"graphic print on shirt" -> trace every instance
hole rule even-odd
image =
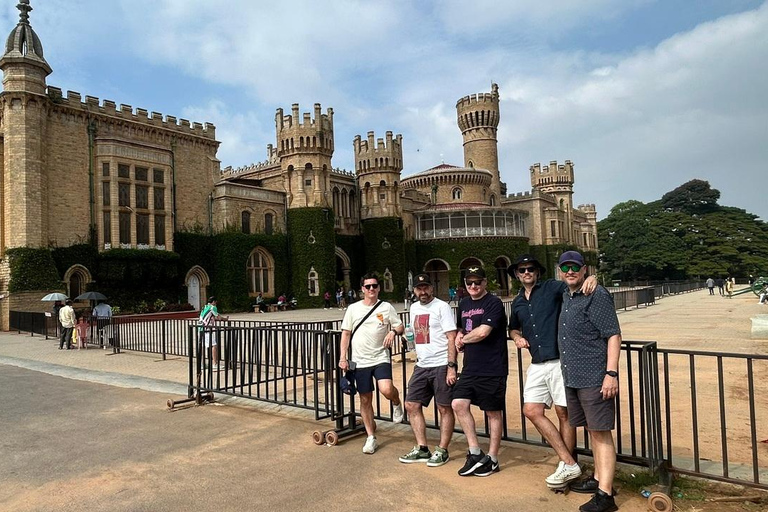
[[[429,344],[430,342],[429,324],[430,314],[428,313],[426,314],[420,314],[415,316],[413,326],[415,334],[415,344]]]
[[[462,312],[462,318],[465,319],[465,323],[464,330],[468,333],[472,331],[473,327],[473,322],[471,317],[477,315],[482,316],[485,311],[481,308],[475,308],[477,309],[472,309]]]
[[[381,313],[377,313],[376,316],[380,323],[383,323],[384,321],[384,315]]]

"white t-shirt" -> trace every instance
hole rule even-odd
[[[410,310],[411,325],[415,334],[415,347],[418,358],[417,366],[425,368],[444,366],[448,363],[448,339],[445,332],[457,330],[457,325],[451,308],[446,302],[434,297],[428,305],[423,305],[418,301],[411,305]]]
[[[383,341],[389,330],[399,327],[402,323],[398,316],[394,307],[387,302],[382,302],[376,309],[355,332],[351,342],[351,359],[361,368],[366,368],[390,362],[389,350],[383,347]],[[342,330],[353,331],[373,307],[365,305],[363,300],[349,305],[342,323]]]

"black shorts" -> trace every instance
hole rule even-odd
[[[374,392],[374,386],[373,379],[380,380],[392,380],[392,369],[390,363],[382,363],[373,367],[361,368],[356,368],[355,372],[355,380],[357,391],[362,394]]]
[[[438,405],[446,406],[450,407],[453,397],[453,388],[447,385],[446,381],[447,371],[447,365],[437,367],[423,368],[416,366],[412,375],[408,383],[408,387],[406,397],[406,401],[411,402],[419,402],[424,406],[428,406],[433,397]]]
[[[465,399],[470,400],[471,404],[478,406],[482,411],[502,411],[505,407],[506,384],[507,376],[479,376],[461,375],[458,379],[453,390],[453,399]]]
[[[615,427],[615,398],[604,400],[601,391],[602,386],[578,389],[565,387],[569,424],[574,427],[585,427],[591,431],[612,431]]]

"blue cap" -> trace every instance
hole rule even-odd
[[[576,263],[582,266],[586,265],[582,256],[579,252],[575,251],[566,251],[560,256],[559,260],[558,265],[562,265],[564,263]]]
[[[356,394],[357,390],[356,390],[354,374],[352,371],[347,371],[343,377],[339,381],[340,388],[342,392],[351,396]]]

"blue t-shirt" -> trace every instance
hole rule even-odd
[[[502,301],[497,297],[488,293],[479,299],[474,301],[471,297],[465,297],[459,304],[457,316],[457,326],[467,334],[480,325],[488,325],[493,329],[488,336],[478,343],[469,343],[464,346],[464,355],[462,371],[462,375],[479,376],[508,376],[508,352],[506,328],[507,320]]]

